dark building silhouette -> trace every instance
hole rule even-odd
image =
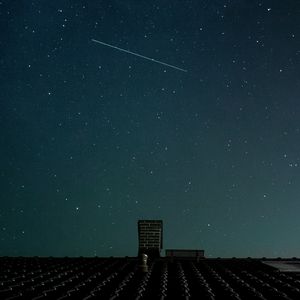
[[[165,252],[166,257],[181,258],[192,258],[197,259],[204,258],[204,250],[200,250],[184,249],[166,249]]]
[[[49,300],[54,299],[58,300],[77,299],[87,300],[112,299],[138,299],[143,300],[193,299],[216,300],[222,299],[245,300],[251,299],[260,300],[300,300],[300,290],[299,271],[290,269],[283,272],[271,266],[281,264],[297,266],[300,262],[298,259],[270,261],[268,266],[268,260],[254,259],[200,259],[202,260],[176,258],[172,259],[163,257],[149,260],[147,272],[142,272],[139,266],[140,258],[123,258],[79,257],[75,258],[27,257],[0,257],[0,299],[19,300],[23,299],[40,300]]]
[[[258,259],[248,258],[243,259],[231,258],[204,258],[204,250],[186,250],[174,249],[166,250],[166,257],[160,257],[160,253],[163,246],[163,224],[161,220],[138,220],[139,244],[139,257],[72,257],[57,258],[51,257],[0,257],[0,299],[13,300],[48,300],[55,299],[59,300],[76,299],[89,300],[108,299],[112,300],[121,299],[149,300],[192,299],[217,300],[221,299],[244,300],[250,299],[261,300],[300,300],[300,260],[296,258],[283,259],[279,258],[275,259],[262,258]]]
[[[138,223],[138,240],[139,244],[138,255],[146,254],[147,255],[151,258],[160,257],[160,253],[163,246],[163,224],[162,220],[139,220]]]

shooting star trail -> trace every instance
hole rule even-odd
[[[124,52],[131,54],[136,56],[153,62],[169,67],[183,72],[187,72],[187,70],[183,69],[178,67],[161,61],[151,58],[148,57],[131,51],[120,48],[119,47],[108,44],[94,39],[92,39],[93,42],[98,43],[111,48]]]

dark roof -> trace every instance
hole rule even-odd
[[[205,259],[197,260],[161,258],[148,262],[149,268],[147,273],[142,273],[139,268],[139,260],[135,258],[86,258],[82,257],[76,258],[48,258],[0,257],[0,299],[120,299],[273,299],[300,299],[300,282],[297,278],[298,273],[284,273],[258,259]],[[299,265],[299,260],[290,260]]]

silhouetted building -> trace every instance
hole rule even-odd
[[[190,258],[197,259],[204,258],[204,250],[200,250],[182,249],[167,249],[165,252],[166,257],[183,258]]]
[[[139,220],[138,223],[138,232],[139,244],[138,255],[146,254],[150,257],[159,257],[160,255],[161,250],[163,246],[163,224],[162,220]]]
[[[215,300],[219,299],[232,300],[246,300],[250,299],[261,300],[300,300],[300,293],[299,272],[284,268],[282,271],[268,264],[268,259],[220,259],[202,259],[198,261],[191,259],[177,259],[173,262],[168,258],[151,259],[146,265],[146,255],[139,258],[85,257],[0,257],[0,299],[20,300],[25,299],[40,300],[55,299],[59,300],[80,299],[84,300],[113,299],[196,299]],[[282,264],[294,266],[299,266],[300,260],[296,259],[275,260],[271,259],[270,264]],[[136,272],[138,266],[140,271]]]

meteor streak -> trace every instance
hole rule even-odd
[[[183,72],[187,72],[187,70],[183,69],[178,67],[161,61],[151,58],[148,57],[131,51],[120,48],[119,47],[108,44],[94,39],[92,39],[93,42],[98,43],[111,48],[124,52],[131,54],[136,56],[153,62],[169,67]]]

